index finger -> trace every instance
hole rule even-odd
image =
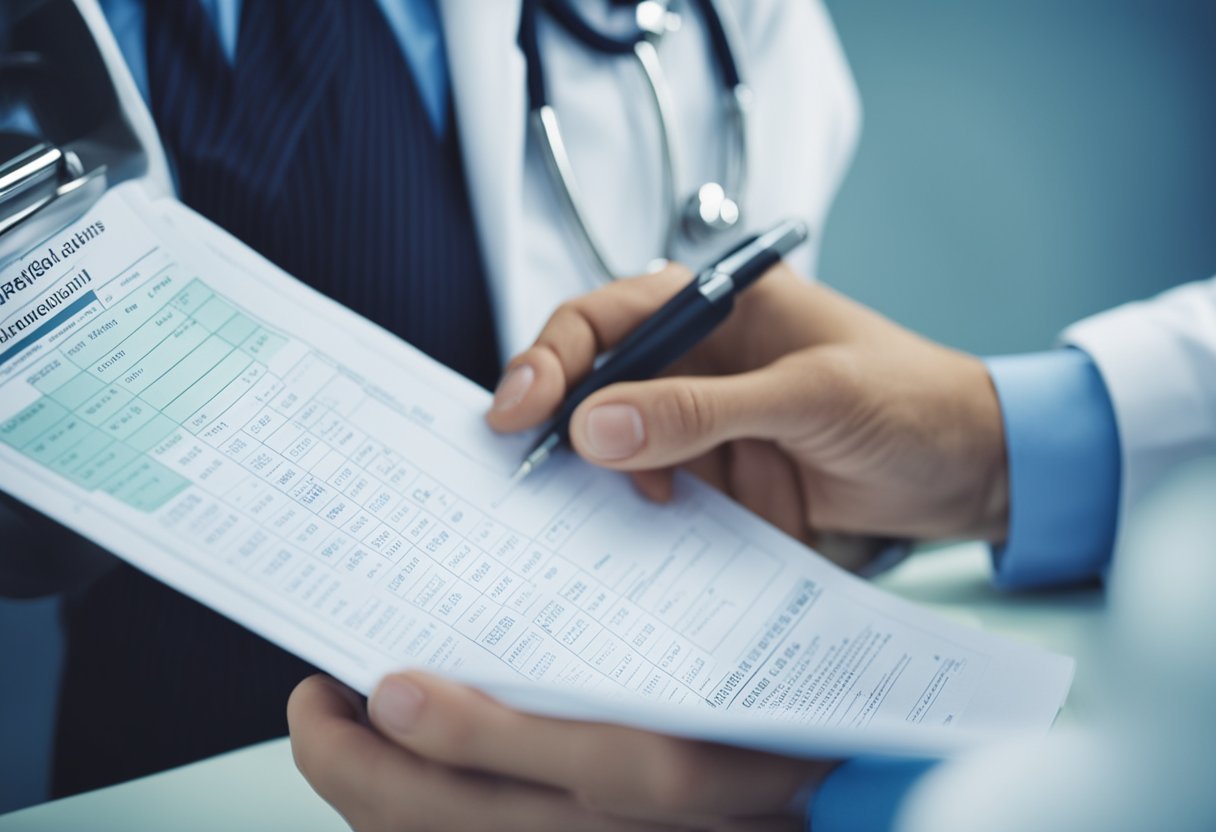
[[[660,307],[690,280],[690,273],[682,266],[670,265],[657,273],[615,281],[595,291],[563,303],[551,316],[532,346],[509,362],[487,420],[494,430],[513,432],[536,426],[553,414],[571,386],[590,371],[598,355],[616,344]]]

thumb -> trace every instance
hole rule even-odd
[[[776,364],[762,369],[731,376],[687,376],[618,384],[601,390],[582,403],[571,418],[570,443],[581,456],[598,465],[621,470],[646,470],[677,465],[699,457],[723,443],[744,437],[777,441],[806,426],[813,404],[805,394],[812,391],[809,385],[792,383],[789,373]]]

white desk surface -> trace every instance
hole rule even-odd
[[[289,829],[299,832],[337,832],[348,829],[340,817],[312,791],[295,769],[287,739],[279,739],[142,779],[38,806],[0,817],[0,832],[43,832],[86,829],[92,832],[136,832],[140,830],[256,830]],[[985,629],[1077,657],[1077,676],[1061,719],[1073,722],[1091,700],[1092,661],[1104,604],[1102,593],[1097,589],[1017,595],[1002,594],[991,587],[986,549],[970,543],[919,554],[876,582],[888,590]]]

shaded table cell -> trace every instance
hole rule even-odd
[[[182,290],[175,295],[171,302],[174,307],[188,314],[192,314],[210,300],[215,295],[210,289],[195,278],[189,282]]]
[[[269,362],[273,357],[287,342],[287,338],[260,327],[242,344],[241,349],[253,358],[264,363]]]
[[[48,466],[54,471],[71,479],[79,484],[82,482],[74,475],[76,469],[105,449],[113,442],[112,438],[100,431],[89,427],[82,435],[77,443],[49,462]]]
[[[0,424],[0,441],[19,449],[45,432],[68,415],[68,410],[56,402],[44,396]]]
[[[96,487],[114,473],[135,459],[139,455],[134,449],[123,443],[113,442],[71,472],[71,477],[84,487],[92,489]]]
[[[115,385],[105,387],[77,409],[77,414],[94,426],[100,427],[107,421],[112,418],[134,399],[131,393]]]
[[[129,374],[133,368],[140,364],[176,330],[189,320],[184,313],[167,306],[158,311],[118,346],[124,354],[118,360],[103,367],[93,368],[98,376],[108,381],[121,378]]]
[[[126,442],[139,451],[149,451],[171,433],[178,428],[178,424],[164,415],[154,411],[154,415],[149,422],[137,430]]]
[[[75,409],[81,406],[105,387],[106,383],[87,372],[78,372],[75,376],[52,392],[50,396],[65,407],[71,409]]]
[[[190,485],[190,481],[153,460],[142,456],[136,458],[106,480],[101,486],[102,490],[137,510],[151,512],[158,509]]]
[[[215,333],[235,346],[239,346],[257,331],[258,326],[253,320],[242,314],[237,314]]]
[[[220,362],[233,348],[219,337],[210,336],[157,380],[142,391],[141,397],[154,406],[162,410],[186,391]]]
[[[80,418],[70,415],[42,434],[22,449],[22,453],[40,463],[47,464],[75,446],[91,432],[92,428]]]
[[[164,409],[164,414],[174,420],[182,422],[214,399],[237,380],[252,361],[246,354],[232,350],[223,359],[194,383]],[[230,351],[232,346],[217,337],[216,341]]]
[[[27,377],[27,381],[42,394],[50,394],[77,375],[78,369],[75,365],[63,358],[54,358],[43,365],[32,375]]]
[[[196,348],[206,340],[208,334],[205,329],[192,320],[187,319],[178,324],[166,338],[159,343],[142,359],[131,367],[117,382],[134,393],[140,393],[177,365]]]
[[[157,411],[146,403],[136,399],[129,403],[100,427],[116,439],[127,440],[158,415]]]
[[[236,313],[235,308],[219,297],[214,296],[194,312],[192,316],[197,322],[209,331],[213,333],[222,328]]]

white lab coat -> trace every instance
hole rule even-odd
[[[526,124],[525,67],[516,43],[520,3],[448,0],[441,5],[455,101],[472,200],[492,287],[504,356],[526,347],[557,304],[599,284],[577,245]],[[746,227],[753,231],[787,216],[807,221],[817,242],[829,205],[849,163],[860,126],[858,97],[827,12],[820,3],[783,0],[737,0],[721,5],[736,21],[741,38],[741,70],[756,94],[750,122],[750,186],[743,200]],[[539,27],[550,99],[560,118],[591,223],[614,269],[639,274],[657,254],[661,210],[656,126],[634,61],[594,54],[553,25]],[[684,13],[682,29],[665,37],[659,49],[678,111],[678,149],[684,160],[683,194],[690,194],[700,182],[721,178],[723,126],[718,104],[722,88],[698,14]],[[721,241],[699,250],[684,246],[676,254],[692,264],[726,245]],[[795,264],[809,275],[814,258],[804,251]],[[588,14],[606,4],[588,3]]]
[[[1127,304],[1076,324],[1065,332],[1065,340],[1082,348],[1094,358],[1111,396],[1122,448],[1122,488],[1120,517],[1125,517],[1160,476],[1178,464],[1202,454],[1216,452],[1216,278],[1175,288],[1151,300]]]

